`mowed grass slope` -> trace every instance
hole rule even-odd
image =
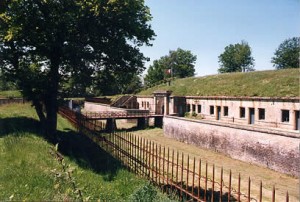
[[[299,69],[286,69],[284,70],[256,71],[255,72],[239,73],[222,74],[200,77],[192,77],[181,79],[176,79],[172,81],[170,86],[166,84],[161,84],[140,92],[139,95],[151,95],[156,90],[169,90],[173,91],[172,95],[183,96],[247,96],[270,97],[299,97],[299,82],[300,76]]]
[[[65,165],[65,171],[61,162],[55,156],[55,145],[51,144],[41,135],[36,115],[32,107],[28,104],[0,105],[0,201],[75,201],[80,199],[94,201],[134,201],[141,197],[146,197],[154,199],[154,201],[164,201],[168,200],[165,196],[161,194],[146,181],[129,172],[125,169],[116,161],[95,144],[88,139],[76,133],[65,119],[59,118],[58,124],[59,132],[59,142],[58,149],[64,156],[63,164]],[[149,190],[149,196],[142,194],[144,189]],[[71,172],[71,178],[68,177],[66,171]],[[78,190],[81,190],[82,198],[80,195]]]

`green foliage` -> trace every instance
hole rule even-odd
[[[9,80],[2,72],[0,67],[0,91],[10,91],[15,90],[17,89],[16,84],[15,82],[9,81]]]
[[[144,185],[138,189],[131,195],[130,200],[130,201],[135,202],[149,202],[156,201],[157,194],[157,190],[150,184],[145,184],[147,185]]]
[[[0,91],[0,99],[1,97],[6,98],[21,98],[22,96],[21,92],[16,90],[10,90],[8,91]]]
[[[122,72],[110,72],[107,71],[98,73],[97,74],[95,81],[93,85],[93,94],[97,96],[103,95],[110,96],[108,95],[125,94],[130,94],[139,92],[142,87],[142,83],[140,78],[138,74],[133,73],[129,73],[125,74]]]
[[[140,52],[139,47],[149,45],[155,34],[149,24],[151,17],[148,7],[144,5],[144,1],[131,0],[125,1],[118,0],[110,1],[99,1],[89,0],[83,1],[75,0],[53,1],[17,0],[15,1],[2,1],[0,12],[0,66],[5,74],[9,75],[12,80],[16,81],[26,98],[33,101],[40,119],[44,124],[44,128],[51,133],[56,129],[56,119],[57,99],[65,96],[62,86],[71,94],[78,91],[79,96],[92,84],[96,72],[100,73],[109,72],[103,76],[123,76],[128,73],[139,74],[144,70],[144,63],[147,58]],[[41,107],[45,107],[46,115]],[[106,86],[105,81],[101,86]]]
[[[11,105],[0,106],[0,201],[80,201],[78,190],[80,190],[84,201],[130,201],[131,196],[136,190],[149,184],[146,180],[137,177],[122,167],[119,163],[93,143],[83,136],[72,131],[72,127],[66,120],[59,117],[58,125],[60,142],[57,147],[58,151],[63,154],[63,159],[59,160],[53,151],[56,151],[55,146],[46,141],[44,137],[39,132],[39,124],[37,121],[37,116],[32,107],[28,104],[13,104]],[[158,201],[168,201],[167,197],[157,192]]]
[[[139,93],[141,95],[152,95],[153,92],[157,90],[169,90],[173,91],[172,95],[183,96],[191,95],[192,96],[250,96],[273,97],[295,97],[299,96],[299,69],[287,69],[285,70],[262,71],[243,73],[222,74],[200,77],[193,77],[181,79],[177,79],[171,82],[171,85],[163,84],[155,86]]]
[[[226,46],[224,51],[219,57],[220,68],[218,69],[219,73],[238,72],[254,71],[254,59],[251,55],[251,49],[247,42],[243,41],[241,43],[233,44],[235,45],[230,44],[229,46]]]
[[[184,116],[187,117],[189,117],[190,116],[190,112],[185,112]]]
[[[276,69],[295,68],[300,68],[299,64],[300,44],[300,37],[292,37],[294,38],[290,38],[283,41],[276,50],[274,54],[274,56],[271,61],[276,68]]]
[[[169,55],[161,57],[159,60],[154,60],[153,64],[149,66],[149,68],[145,77],[145,84],[146,86],[150,86],[168,78],[172,77],[183,78],[187,77],[194,76],[195,70],[195,64],[197,57],[190,52],[192,51],[184,50],[179,48],[175,51],[171,51],[170,50]],[[170,71],[172,72],[168,72],[168,70]]]
[[[193,111],[191,115],[193,117],[197,117],[197,113]]]

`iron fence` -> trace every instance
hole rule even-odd
[[[84,134],[121,162],[125,166],[131,171],[150,180],[159,187],[164,192],[178,196],[183,201],[216,201],[220,202],[227,201],[270,201],[275,202],[276,198],[276,190],[274,185],[270,194],[264,189],[262,181],[259,185],[252,186],[250,177],[242,180],[241,174],[234,175],[231,170],[227,171],[222,168],[201,160],[194,156],[187,155],[182,152],[164,146],[142,137],[126,132],[122,132],[106,134],[99,133],[100,129],[104,129],[104,125],[89,120],[84,116],[71,111],[67,109],[60,109],[60,113],[67,118]],[[276,201],[283,201],[282,198],[287,202],[289,201],[289,194],[287,191],[285,196]]]

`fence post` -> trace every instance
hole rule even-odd
[[[248,202],[250,202],[251,198],[251,192],[250,194],[251,188],[251,180],[249,176],[248,185]]]
[[[158,147],[156,142],[155,145],[155,174],[156,172],[155,177],[155,181],[157,185],[158,183]]]
[[[163,184],[165,184],[165,147],[163,147]],[[165,187],[164,189],[164,185],[162,191],[163,189],[163,194],[165,189]]]
[[[200,185],[201,181],[201,159],[199,159],[199,163],[198,167],[199,165],[198,170],[198,197],[200,200],[200,193],[201,189]]]
[[[275,185],[273,185],[272,194],[272,202],[275,202]]]
[[[204,197],[205,202],[207,198],[207,184],[208,170],[208,164],[206,161],[206,166],[205,179],[205,184]]]
[[[195,156],[193,159],[193,169],[192,173],[193,171],[192,184],[192,193],[194,196],[194,186],[195,172]]]
[[[222,198],[223,192],[222,194],[223,190],[222,191],[223,187],[223,167],[221,167],[221,173],[220,182],[221,180],[220,185],[220,194],[219,201],[222,202]]]
[[[228,194],[228,202],[230,202],[231,194],[231,171],[230,169],[229,176],[229,181]]]
[[[189,180],[189,155],[188,153],[187,160],[187,170],[186,183],[186,189],[188,192],[188,186],[189,182],[188,184]]]
[[[172,163],[171,177],[171,190],[173,190],[174,178],[174,174],[173,169],[174,171],[174,148],[172,151],[172,161],[171,165]]]
[[[182,192],[183,186],[183,173],[184,169],[183,171],[184,163],[184,155],[182,152],[182,156],[181,169],[181,191],[180,189],[181,197],[182,201],[183,199],[183,190]]]
[[[161,183],[160,178],[161,180],[161,173],[160,175],[161,171],[161,145],[159,145],[159,158],[158,171],[159,171],[158,174],[159,178],[158,179],[159,186],[161,187]]]
[[[259,198],[259,202],[262,202],[262,181],[260,181],[260,185]]]
[[[215,172],[215,166],[213,163],[213,171],[212,184],[212,188],[211,201],[214,201],[214,186]]]

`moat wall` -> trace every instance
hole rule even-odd
[[[299,146],[300,140],[297,133],[281,132],[280,130],[277,135],[276,132],[264,130],[260,131],[249,127],[242,127],[226,124],[220,124],[211,122],[201,121],[169,116],[164,117],[163,127],[165,136],[177,139],[177,140],[222,153],[236,159],[260,165],[277,171],[295,176],[299,176],[300,162]]]

